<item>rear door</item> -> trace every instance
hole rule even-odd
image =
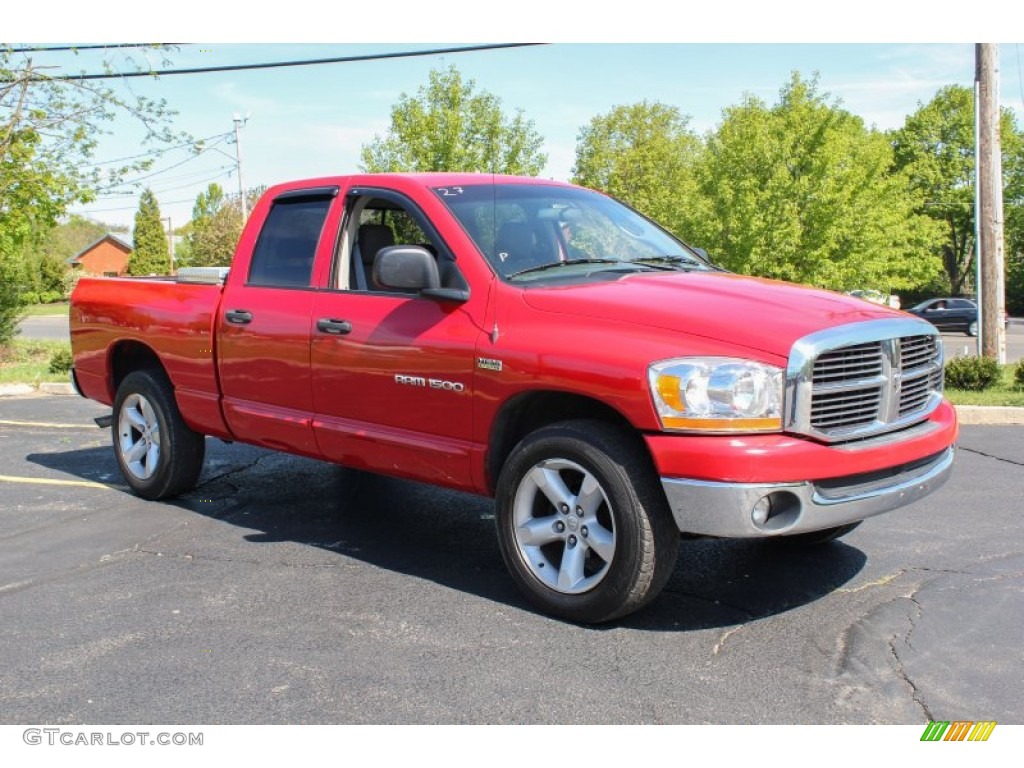
[[[231,430],[241,440],[300,454],[319,456],[312,428],[313,407],[310,370],[310,327],[315,296],[314,265],[331,256],[340,203],[336,186],[288,191],[274,198],[254,246],[247,275],[230,274],[221,305],[218,330],[219,369],[225,416]]]

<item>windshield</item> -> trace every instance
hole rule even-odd
[[[457,218],[499,275],[514,282],[578,279],[597,274],[663,270],[708,270],[713,268],[685,245],[649,220],[609,197],[589,190],[568,186],[499,183],[434,188],[435,192]]]

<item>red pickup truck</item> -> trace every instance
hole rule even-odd
[[[954,408],[943,398],[943,347],[931,323],[841,294],[727,273],[644,217],[603,194],[552,181],[473,174],[394,174],[321,178],[278,185],[265,193],[244,229],[230,270],[183,270],[175,279],[82,279],[72,297],[73,378],[82,395],[113,406],[111,425],[114,451],[128,485],[146,499],[165,499],[193,490],[201,473],[206,435],[495,497],[499,544],[509,572],[533,604],[552,614],[580,622],[605,622],[638,609],[656,596],[674,568],[681,533],[723,537],[783,537],[812,544],[841,536],[866,518],[918,500],[947,480],[958,430]]]

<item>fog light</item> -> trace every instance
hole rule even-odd
[[[771,501],[769,496],[764,496],[754,506],[752,510],[752,521],[759,527],[764,525],[767,521],[771,512]]]

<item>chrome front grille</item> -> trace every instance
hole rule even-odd
[[[800,340],[794,347],[787,373],[787,430],[808,434],[828,442],[852,440],[899,429],[924,419],[941,401],[943,364],[941,342],[934,327],[921,321],[898,319],[858,323],[818,333]]]

